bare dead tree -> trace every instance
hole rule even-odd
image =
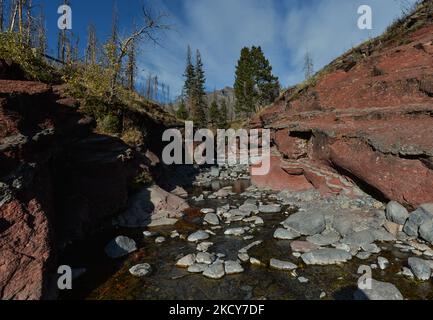
[[[0,0],[0,32],[3,32],[4,28],[4,22],[5,6],[5,0]]]
[[[304,66],[305,80],[307,80],[312,76],[313,76],[314,71],[314,67],[313,60],[308,50],[305,54],[304,59]]]
[[[143,26],[134,31],[132,34],[122,39],[119,38],[117,42],[116,48],[118,48],[118,54],[115,58],[113,65],[111,67],[113,68],[112,73],[111,82],[111,93],[110,91],[111,99],[114,95],[115,89],[121,69],[122,62],[125,57],[128,53],[133,42],[137,43],[145,41],[150,41],[155,44],[159,44],[159,39],[158,41],[157,35],[160,31],[169,29],[168,25],[163,24],[163,20],[166,16],[165,14],[161,14],[154,16],[150,10],[143,6],[142,10],[144,21]]]
[[[86,64],[95,65],[97,61],[97,44],[96,27],[92,24],[90,24],[88,28],[88,36],[86,50],[86,56],[85,60]]]

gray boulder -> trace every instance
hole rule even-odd
[[[288,229],[292,229],[297,232],[303,235],[309,236],[321,233],[326,229],[326,223],[324,215],[319,213],[312,213],[300,212],[290,216],[287,220],[283,222],[283,226]]]
[[[230,275],[242,273],[244,272],[244,270],[240,263],[236,261],[225,261],[225,273],[228,275]]]
[[[395,201],[390,201],[392,202],[389,202],[386,208],[386,216],[389,221],[396,223],[400,225],[404,225],[408,219],[409,218],[409,214],[406,208],[402,206],[402,205]]]
[[[206,232],[202,230],[200,230],[190,235],[187,240],[190,242],[196,242],[209,239],[210,236],[209,233]]]
[[[223,263],[215,263],[207,268],[203,273],[204,276],[211,279],[220,279],[224,277],[225,273],[225,269]]]
[[[423,259],[417,258],[409,258],[408,263],[408,264],[416,278],[423,281],[426,281],[430,279],[432,272],[432,271],[429,264],[424,261]]]
[[[105,253],[111,258],[118,258],[123,257],[137,250],[136,244],[135,241],[127,237],[123,236],[120,236],[116,238],[109,242],[105,248]]]
[[[274,269],[286,271],[291,271],[297,269],[297,265],[294,264],[290,262],[278,260],[279,259],[271,259],[270,262],[270,267]]]
[[[205,217],[204,216],[204,221],[209,224],[215,226],[220,224],[220,221],[218,217],[215,213],[207,213]]]
[[[302,260],[308,265],[329,265],[343,263],[348,261],[352,259],[352,255],[345,251],[337,249],[331,249],[325,248],[327,249],[320,249],[316,250],[306,253],[301,256]]]
[[[274,234],[274,238],[280,240],[293,240],[298,238],[301,236],[298,232],[291,230],[280,228],[276,230]]]
[[[369,289],[359,289],[355,292],[354,297],[355,300],[402,300],[404,299],[401,293],[393,284],[381,282],[372,279],[371,288]]]
[[[354,247],[356,246],[361,247],[361,246],[373,243],[376,239],[376,237],[373,231],[369,229],[358,232],[353,233],[348,235],[341,240],[342,243]]]
[[[276,204],[271,204],[269,205],[262,205],[259,207],[259,211],[262,213],[277,213],[281,212],[281,206]]]
[[[323,232],[322,234],[318,234],[311,236],[307,237],[307,241],[316,245],[321,246],[328,246],[336,243],[340,240],[340,236],[337,232],[328,230],[328,231]]]
[[[422,207],[410,214],[409,218],[405,224],[404,227],[403,231],[408,235],[412,237],[418,237],[419,235],[419,230],[422,225],[429,222],[433,221],[433,214],[426,210]]]
[[[419,233],[420,237],[424,240],[427,241],[433,245],[433,221],[428,221],[420,226]]]
[[[145,263],[143,264],[141,264],[134,266],[133,267],[129,269],[130,274],[137,277],[144,277],[148,275],[152,270],[151,266],[149,264]]]

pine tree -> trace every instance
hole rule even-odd
[[[176,114],[176,117],[181,120],[187,120],[189,116],[188,117],[188,113],[184,100],[182,100],[178,110]]]
[[[255,84],[258,91],[256,104],[259,107],[264,106],[273,102],[279,96],[280,86],[277,76],[276,78],[272,73],[272,67],[270,64],[269,60],[265,58],[264,54],[260,46],[258,47],[252,47],[251,51],[252,59],[254,64],[254,68]]]
[[[201,57],[200,51],[198,49],[196,52],[196,56],[195,73],[193,94],[192,115],[193,120],[197,126],[202,127],[206,126],[206,117],[205,113],[206,105],[206,99],[205,84],[206,80],[205,76],[203,63]]]
[[[194,66],[192,62],[192,54],[190,46],[188,46],[187,53],[187,59],[185,71],[184,75],[185,79],[185,83],[183,89],[183,98],[185,102],[186,100],[186,105],[187,109],[191,111],[192,109],[192,104],[194,93],[195,70]]]
[[[253,65],[251,58],[250,49],[245,47],[241,51],[241,55],[236,68],[236,77],[234,87],[236,102],[235,108],[237,113],[242,116],[245,115],[249,115],[254,109],[255,93],[254,88]]]
[[[272,73],[272,68],[269,62],[265,57],[261,48],[262,47],[253,47],[251,49],[247,48],[242,48],[241,55],[236,70],[235,90],[236,104],[236,110],[238,114],[244,116],[244,115],[249,116],[253,113],[258,111],[261,107],[271,103],[279,96],[280,85],[277,78]]]
[[[214,91],[213,100],[210,106],[209,111],[209,123],[214,126],[218,126],[220,122],[221,115],[220,114],[219,107],[217,99],[216,91]]]
[[[226,100],[224,99],[221,104],[220,115],[218,124],[218,128],[221,129],[227,129],[228,127],[228,109]]]

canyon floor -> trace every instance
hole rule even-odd
[[[395,236],[386,230],[390,225],[385,216],[386,205],[361,192],[356,198],[343,195],[322,197],[318,191],[280,192],[251,186],[247,171],[242,173],[242,168],[206,169],[198,175],[192,189],[188,191],[188,200],[192,208],[173,226],[128,229],[116,228],[66,248],[61,262],[74,267],[78,276],[71,291],[62,292],[62,299],[238,299],[242,300],[273,299],[281,300],[302,299],[348,300],[355,299],[433,299],[433,280],[421,281],[417,278],[420,274],[416,266],[407,264],[410,258],[416,258],[433,268],[433,249],[424,242],[407,236],[397,230]],[[110,240],[119,236],[129,237],[134,243],[131,254],[117,259],[109,258],[106,253]],[[373,279],[372,290],[358,290],[358,280],[369,271]],[[119,246],[126,250],[131,243],[118,242]]]

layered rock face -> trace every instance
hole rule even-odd
[[[355,184],[384,200],[395,200],[409,208],[417,208],[421,203],[433,202],[433,44],[432,3],[426,0],[417,12],[405,20],[399,28],[405,31],[380,37],[351,51],[330,64],[309,84],[297,89],[291,89],[272,106],[264,111],[252,121],[251,128],[270,128],[273,132],[273,143],[282,158],[280,166],[289,176],[303,175],[311,184],[325,194],[344,193],[356,193]],[[297,189],[296,185],[287,184],[287,188]],[[284,174],[281,179],[288,180]]]
[[[37,82],[14,80],[0,80],[0,299],[48,299],[56,296],[55,288],[57,267],[56,260],[57,249],[70,240],[81,238],[111,222],[111,218],[128,208],[129,192],[137,176],[148,175],[151,162],[143,155],[133,150],[119,139],[95,133],[93,120],[78,111],[74,100],[63,95],[63,87],[53,87]],[[10,77],[14,72],[8,64],[0,64],[4,67],[0,73],[0,78]]]

